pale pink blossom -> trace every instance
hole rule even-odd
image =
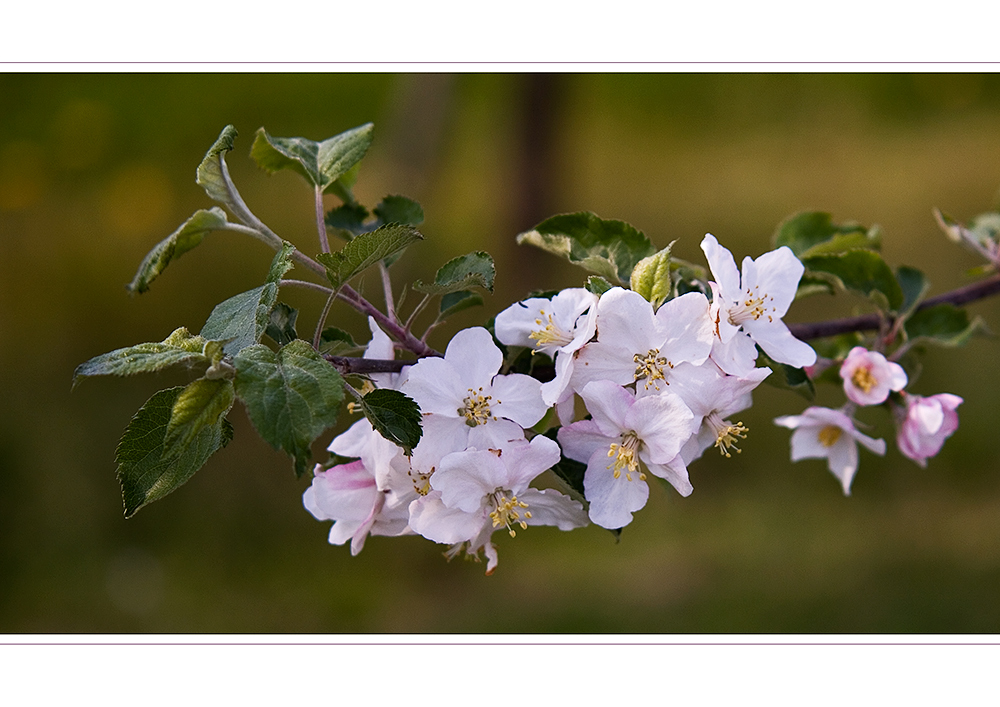
[[[945,440],[953,434],[958,426],[958,417],[956,409],[964,400],[959,396],[944,393],[926,397],[910,394],[905,395],[906,407],[900,417],[897,440],[897,444],[901,452],[922,467],[926,467],[926,460],[939,452]]]
[[[796,461],[807,458],[827,458],[829,470],[840,480],[845,495],[850,495],[850,486],[858,467],[857,443],[861,444],[874,453],[885,455],[886,443],[881,439],[874,439],[858,431],[852,418],[843,411],[820,407],[809,407],[800,416],[784,416],[774,419],[775,424],[794,430],[791,440],[791,460]]]
[[[881,353],[870,351],[863,347],[858,346],[851,349],[840,368],[840,375],[843,380],[843,388],[848,399],[860,405],[877,405],[883,403],[888,398],[890,391],[901,391],[906,385],[908,381],[906,373],[899,364],[887,360]]]

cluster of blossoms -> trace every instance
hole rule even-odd
[[[713,299],[698,291],[675,296],[656,308],[636,291],[615,287],[599,296],[585,289],[566,289],[549,298],[531,298],[510,306],[495,318],[495,336],[503,345],[528,347],[553,359],[554,377],[544,383],[521,373],[501,373],[503,354],[486,328],[470,328],[455,334],[442,358],[425,357],[397,374],[371,374],[370,385],[402,391],[420,405],[423,437],[410,454],[383,438],[365,418],[332,441],[329,451],[355,461],[317,470],[303,503],[318,520],[333,520],[330,543],[350,543],[355,555],[370,535],[418,534],[451,547],[446,554],[486,555],[488,575],[498,564],[493,532],[515,533],[532,525],[553,525],[565,531],[592,523],[610,529],[622,529],[649,500],[648,474],[664,479],[684,497],[693,491],[687,467],[712,446],[728,458],[749,430],[732,416],[752,406],[751,393],[772,371],[756,364],[759,347],[771,360],[799,368],[814,366],[818,357],[810,346],[794,337],[782,320],[794,298],[804,267],[787,246],[743,262],[741,273],[730,253],[709,233],[701,243],[714,279],[708,283]],[[791,458],[825,457],[847,492],[857,465],[857,442],[882,455],[886,444],[856,431],[851,406],[880,404],[908,382],[901,366],[859,347],[844,360],[841,373],[850,403],[842,409],[809,408],[800,416],[779,418],[776,423],[794,429]],[[922,397],[903,394],[907,408],[900,418],[900,449],[919,463],[933,455],[957,426],[956,396]],[[585,465],[582,499],[530,484],[565,457]],[[394,358],[393,343],[371,318],[372,338],[364,356],[379,359]],[[552,407],[561,425],[553,438],[532,430]]]
[[[827,458],[829,470],[840,480],[845,495],[849,495],[851,484],[858,467],[858,442],[875,454],[885,455],[886,441],[868,436],[859,431],[853,417],[856,407],[889,404],[897,425],[897,445],[904,455],[925,467],[927,459],[937,454],[945,441],[958,427],[956,407],[964,401],[953,394],[940,394],[928,397],[902,392],[908,383],[907,374],[899,364],[888,360],[883,354],[858,346],[851,349],[841,365],[839,372],[848,401],[839,409],[811,407],[798,416],[784,416],[776,419],[775,424],[795,430],[791,439],[791,457],[794,462],[806,458]],[[890,393],[899,393],[897,400],[890,400]]]

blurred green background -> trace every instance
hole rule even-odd
[[[420,538],[371,538],[359,557],[326,542],[328,527],[305,512],[290,462],[256,437],[240,405],[232,411],[236,440],[177,492],[125,521],[112,456],[130,415],[157,389],[186,382],[184,371],[126,379],[93,379],[69,391],[74,366],[95,355],[137,342],[161,340],[179,325],[197,331],[216,302],[260,284],[272,255],[264,246],[229,233],[215,234],[167,270],[146,295],[130,299],[123,287],[148,249],[209,200],[194,182],[195,168],[224,125],[234,123],[241,133],[228,165],[249,206],[277,232],[309,252],[316,247],[311,190],[291,171],[267,177],[248,157],[254,130],[320,140],[370,120],[377,132],[355,192],[370,206],[389,193],[407,194],[425,206],[424,241],[396,266],[397,285],[431,277],[446,258],[484,248],[497,258],[497,290],[484,309],[465,312],[431,340],[441,350],[457,327],[478,324],[533,289],[581,285],[586,274],[546,254],[518,249],[514,235],[557,212],[584,210],[628,221],[682,257],[701,262],[700,239],[709,230],[740,259],[767,251],[775,225],[796,210],[814,209],[885,228],[885,259],[925,269],[936,294],[963,284],[976,259],[941,236],[930,213],[935,206],[962,220],[995,207],[1000,175],[1000,75],[713,75],[382,75],[23,74],[0,76],[0,575],[0,632],[582,632],[850,632],[1000,632],[1000,473],[995,445],[998,343],[985,337],[958,351],[932,350],[912,392],[963,395],[960,429],[925,470],[898,454],[887,416],[873,409],[859,415],[890,443],[885,459],[863,454],[850,499],[821,461],[788,462],[788,431],[772,426],[773,416],[799,413],[807,403],[792,394],[762,386],[742,420],[752,430],[738,458],[706,458],[690,467],[695,493],[686,500],[654,486],[649,504],[616,542],[596,526],[565,534],[547,527],[497,538],[501,562],[494,577],[483,576],[484,565],[442,559],[443,548]],[[791,322],[849,314],[861,301],[820,296],[793,305]],[[300,331],[310,331],[322,302],[295,290],[281,297],[302,310]],[[351,311],[335,309],[331,321],[366,339],[366,323]],[[1000,300],[971,307],[1000,328]],[[826,388],[818,402],[837,406],[843,393]]]

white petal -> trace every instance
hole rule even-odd
[[[393,343],[389,336],[380,328],[373,317],[369,316],[368,321],[372,337],[364,353],[364,358],[387,360],[391,360],[395,358],[395,353]]]
[[[600,451],[606,455],[610,448],[610,444],[620,440],[620,435],[608,436],[602,433],[596,423],[592,420],[582,420],[560,428],[557,433],[558,441],[566,457],[586,464],[596,452]]]
[[[816,353],[809,344],[795,338],[784,323],[778,319],[770,321],[763,317],[757,320],[749,320],[744,323],[743,327],[755,341],[773,360],[800,368],[812,365],[816,362]]]
[[[743,289],[758,287],[761,295],[765,295],[768,299],[766,306],[775,310],[772,316],[783,318],[794,298],[805,267],[786,245],[762,255],[754,261],[746,257],[743,266]]]
[[[410,369],[409,375],[401,390],[416,401],[423,413],[433,413],[453,417],[458,416],[458,411],[463,405],[463,399],[469,395],[467,386],[465,386],[455,365],[450,361],[434,357],[428,357],[422,359]]]
[[[829,449],[828,469],[841,481],[845,496],[850,494],[850,486],[858,467],[858,455],[857,446],[850,437],[844,436]]]
[[[497,449],[514,442],[520,441],[525,439],[524,431],[517,423],[504,419],[491,420],[484,424],[468,429],[468,447],[478,449]]]
[[[589,514],[592,522],[604,528],[615,529],[623,527],[632,521],[632,513],[643,508],[648,499],[649,491],[647,483],[639,479],[636,471],[629,482],[624,471],[618,479],[614,478],[612,470],[608,468],[608,458],[600,451],[593,455],[588,465],[584,478],[585,495],[590,504]]]
[[[551,304],[549,300],[542,298],[531,298],[520,302],[515,303],[496,315],[494,327],[497,339],[507,346],[523,346],[535,348],[537,342],[529,337],[540,327],[536,322],[541,316],[540,310]]]
[[[658,395],[648,396],[638,400],[628,412],[624,422],[624,429],[636,431],[642,443],[640,456],[645,461],[660,464],[666,464],[678,454],[681,447],[696,429],[692,412],[675,393],[665,392]]]
[[[693,487],[690,482],[687,468],[681,455],[679,455],[666,464],[648,464],[649,471],[659,477],[667,480],[678,492],[681,496],[686,497],[690,495],[693,491]]]
[[[711,350],[711,359],[728,375],[744,377],[751,374],[754,369],[758,353],[756,346],[750,336],[742,331],[737,331],[727,344],[718,338],[715,339]]]
[[[457,332],[448,345],[445,354],[445,360],[452,363],[458,373],[462,387],[476,389],[480,386],[487,386],[502,364],[503,356],[489,332],[481,327],[475,327]]]
[[[469,514],[457,509],[449,508],[442,503],[439,492],[432,492],[426,496],[421,497],[412,502],[409,509],[410,515],[410,527],[417,533],[435,542],[451,544],[470,540],[479,533],[487,521],[485,514]]]
[[[660,349],[660,355],[666,357],[674,366],[682,362],[703,363],[710,353],[715,340],[712,323],[709,317],[709,304],[707,299],[702,293],[692,292],[675,298],[663,304],[656,312],[656,321],[658,329],[664,336]]]
[[[493,398],[491,409],[493,415],[511,420],[526,428],[532,426],[541,420],[548,408],[541,395],[541,382],[531,377],[520,373],[493,377],[491,394]]]
[[[441,500],[447,507],[460,509],[468,513],[474,513],[481,510],[484,496],[491,493],[497,488],[507,488],[508,483],[506,466],[495,451],[476,450],[452,453],[443,458],[430,479],[431,488],[441,492]]]
[[[622,431],[629,411],[636,401],[633,393],[610,381],[595,381],[588,384],[580,393],[594,421],[603,433],[609,436],[618,436]]]
[[[818,434],[822,427],[810,425],[800,427],[794,431],[791,437],[791,461],[797,461],[807,458],[825,458],[829,456],[830,448],[820,442]]]
[[[741,292],[740,281],[740,274],[733,257],[729,250],[721,246],[712,234],[706,234],[701,244],[703,250],[714,278],[727,298],[732,300],[738,298]]]
[[[505,488],[512,490],[516,495],[520,495],[536,477],[560,461],[561,455],[560,447],[555,441],[543,435],[537,435],[528,443],[511,444],[503,449],[501,459],[507,469]]]
[[[538,490],[532,488],[517,497],[528,505],[527,511],[531,513],[531,518],[524,520],[529,525],[544,525],[555,526],[564,531],[586,526],[589,522],[588,515],[580,503],[553,489]]]
[[[573,354],[560,351],[555,357],[555,377],[541,385],[540,392],[544,404],[550,407],[565,397],[564,394],[571,380],[576,359]]]

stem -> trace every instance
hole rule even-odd
[[[323,357],[332,364],[342,374],[364,374],[388,372],[393,373],[398,372],[406,366],[413,365],[415,361],[409,360],[382,360],[351,357],[334,356],[328,354]]]
[[[406,349],[420,357],[433,356],[441,356],[441,354],[416,337],[397,322],[391,319],[375,307],[350,286],[344,284],[337,296],[350,304],[364,314],[372,316],[376,321],[388,334],[396,339]]]
[[[313,346],[314,349],[318,350],[321,342],[321,335],[328,315],[334,301],[336,299],[337,293],[331,290],[317,323],[316,328],[314,333]]]
[[[325,253],[330,252],[329,243],[325,224],[323,200],[323,191],[321,187],[315,186],[315,203],[317,226],[321,252]]]
[[[856,331],[867,331],[879,329],[882,320],[878,313],[811,323],[788,324],[789,329],[796,338],[806,340],[831,336]],[[958,306],[979,300],[1000,293],[1000,273],[989,278],[925,300],[917,307],[916,311],[942,304],[950,304]]]
[[[396,314],[391,284],[388,269],[383,261],[379,261],[378,265],[381,277],[386,307],[386,313],[389,319],[394,321],[398,321]]]
[[[280,287],[291,286],[320,292],[329,297],[333,293],[332,289],[316,283],[293,279],[284,279],[279,282]]]

